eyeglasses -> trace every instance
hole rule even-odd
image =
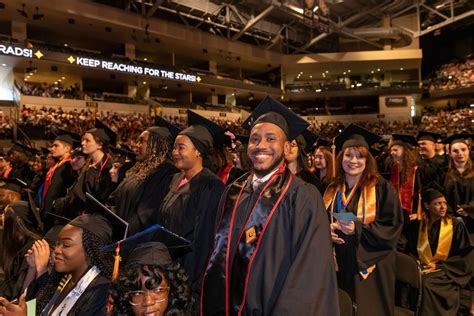
[[[155,302],[154,304],[163,302],[167,299],[169,290],[169,287],[159,287],[154,289],[145,291],[140,290],[138,291],[134,291],[127,293],[128,299],[131,305],[138,306],[136,305],[141,305],[145,301],[146,295],[150,295],[151,297]]]

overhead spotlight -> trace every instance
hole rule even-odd
[[[4,67],[6,67],[6,64],[4,63],[1,65]]]
[[[22,5],[22,8],[21,9],[17,9],[17,12],[22,16],[26,18],[28,18],[28,15],[26,11],[25,10],[25,6],[26,6],[24,2]]]
[[[399,69],[402,71],[405,69],[402,67]]]
[[[33,20],[41,20],[44,16],[44,14],[39,13],[39,9],[40,8],[36,7],[36,12],[37,13],[33,14]]]
[[[68,47],[68,44],[66,43],[65,42],[64,47]]]
[[[147,61],[148,59],[146,57],[142,60]]]
[[[61,79],[64,80],[67,78],[63,76]]]
[[[143,81],[143,84],[146,85],[148,83],[145,81]]]

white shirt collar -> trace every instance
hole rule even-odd
[[[268,181],[273,175],[274,174],[278,171],[279,168],[277,168],[271,172],[263,177],[262,178],[258,178],[255,173],[253,175],[252,182],[253,184],[256,180],[259,183],[263,183]]]

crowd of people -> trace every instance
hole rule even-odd
[[[369,129],[354,124],[344,127],[335,135],[311,132],[309,123],[275,100],[267,96],[240,126],[248,136],[244,136],[221,121],[214,122],[188,109],[187,120],[157,117],[153,120],[136,114],[144,122],[135,126],[131,148],[120,143],[122,126],[116,121],[132,124],[129,116],[109,117],[90,112],[54,113],[44,109],[42,119],[31,109],[23,108],[21,120],[61,124],[50,147],[38,149],[17,142],[0,158],[1,250],[0,315],[27,315],[26,301],[35,300],[36,315],[335,315],[347,313],[341,297],[348,297],[358,315],[395,315],[395,305],[418,310],[420,315],[471,315],[473,310],[474,167],[472,163],[473,134],[465,131],[447,137],[425,130],[405,134],[393,133],[389,139],[381,138],[382,129],[401,127],[393,123]],[[412,288],[395,284],[400,255],[422,270],[421,301],[418,307]]]
[[[72,85],[68,88],[64,86],[60,81],[55,84],[41,83],[28,83],[26,82],[21,85],[20,89],[22,94],[26,95],[55,98],[76,99],[81,99],[83,98],[81,90],[78,84]]]
[[[424,81],[424,86],[431,92],[442,90],[448,90],[471,87],[474,86],[474,57],[470,57],[464,62],[457,62],[445,64],[440,66],[438,70],[437,70],[429,76],[427,80]]]
[[[138,136],[138,132],[153,125],[153,118],[146,114],[136,113],[120,113],[91,110],[77,110],[65,111],[60,108],[38,108],[23,107],[19,121],[20,125],[43,126],[47,132],[59,129],[65,129],[80,134],[93,127],[95,118],[102,120],[112,128],[118,135],[119,142],[129,145]],[[420,129],[429,131],[438,132],[445,136],[471,129],[474,109],[462,108],[453,110],[425,111],[421,118],[421,124],[416,124],[410,121],[382,120],[376,122],[370,121],[363,121],[355,123],[380,135],[390,135],[396,133],[415,133]],[[309,129],[332,139],[344,128],[344,124],[338,121],[320,122],[312,121]],[[242,120],[233,120],[218,118],[213,120],[225,128],[233,131],[238,135],[248,135],[247,131],[241,127]],[[11,135],[12,125],[8,116],[2,113],[0,117],[0,133],[7,137]],[[183,128],[187,126],[186,116],[173,116],[165,115],[164,118],[178,127]]]

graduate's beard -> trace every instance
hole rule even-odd
[[[283,153],[275,159],[274,163],[267,168],[263,169],[255,169],[255,167],[253,167],[254,174],[258,176],[257,177],[261,178],[267,175],[281,165],[284,160],[284,155]]]

